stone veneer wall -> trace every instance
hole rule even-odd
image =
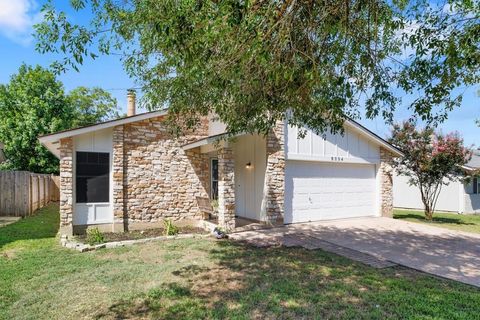
[[[393,168],[391,164],[392,158],[392,154],[388,151],[381,147],[380,148],[380,179],[381,191],[380,197],[381,215],[385,217],[393,217],[393,178],[392,176],[393,172]]]
[[[59,149],[60,153],[60,232],[63,234],[72,234],[73,230],[72,228],[73,212],[73,139],[71,138],[60,139],[60,145]]]
[[[278,122],[273,129],[267,136],[267,162],[265,180],[265,188],[267,193],[266,222],[274,224],[275,223],[282,222],[284,215],[285,181],[285,153],[284,122]]]
[[[124,172],[124,126],[121,125],[114,127],[112,140],[113,144],[112,166],[113,182],[113,200],[112,198],[113,208],[114,222],[113,231],[125,231],[125,222],[126,216],[125,203]]]
[[[227,231],[232,231],[235,227],[235,181],[234,177],[235,173],[235,166],[233,150],[229,147],[222,147],[218,152],[218,173],[219,177],[218,188],[218,220],[219,226],[223,228]]]
[[[202,154],[197,151],[184,151],[181,146],[207,136],[208,124],[204,123],[194,133],[190,133],[177,138],[170,134],[166,125],[161,117],[158,117],[123,125],[123,196],[118,184],[113,185],[118,187],[116,203],[116,218],[120,219],[121,214],[120,205],[123,201],[123,215],[127,224],[138,222],[154,222],[166,219],[200,218],[201,214],[198,208],[196,197],[208,197],[209,184],[208,155]],[[121,152],[121,143],[119,137],[114,133],[114,153]],[[114,172],[120,180],[120,159],[118,165],[114,163]]]

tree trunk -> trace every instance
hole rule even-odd
[[[425,219],[428,221],[432,221],[433,217],[433,211],[429,208],[425,207]]]
[[[432,208],[423,191],[422,191],[421,195],[423,204],[424,204],[424,210],[425,218],[427,221],[431,221],[433,218],[433,212]]]

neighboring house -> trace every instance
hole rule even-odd
[[[2,142],[0,142],[0,163],[4,162],[5,160],[6,162],[6,157],[4,151],[4,146]]]
[[[480,181],[476,178],[471,178],[468,182],[444,180],[447,185],[443,185],[436,206],[436,210],[443,211],[461,213],[476,213],[480,212]],[[419,188],[415,186],[410,186],[408,183],[409,177],[394,174],[394,207],[409,209],[416,209],[423,210],[424,206],[422,202]],[[480,167],[480,150],[475,150],[471,160],[463,167],[467,176],[477,171]]]
[[[87,225],[102,225],[103,229],[118,231],[155,227],[165,219],[202,219],[198,198],[218,199],[218,224],[229,231],[235,227],[235,216],[275,224],[303,222],[317,220],[369,216],[390,216],[393,208],[391,169],[387,162],[391,157],[401,155],[396,148],[355,122],[345,122],[345,135],[326,134],[325,139],[309,131],[304,139],[297,138],[297,129],[279,123],[267,137],[247,134],[237,136],[234,140],[225,141],[225,126],[206,117],[197,129],[177,138],[170,135],[164,121],[167,111],[158,111],[135,115],[130,111],[129,117],[39,137],[40,141],[60,159],[60,200],[61,232],[67,234],[81,232]]]

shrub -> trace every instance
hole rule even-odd
[[[168,220],[164,220],[164,225],[165,229],[164,234],[168,236],[177,235],[179,232],[179,228],[173,224],[173,223],[171,220],[167,219]]]
[[[87,229],[87,235],[86,240],[89,245],[92,245],[104,243],[104,236],[101,231],[97,228]]]

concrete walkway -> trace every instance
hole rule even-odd
[[[0,227],[8,225],[13,223],[21,219],[21,217],[5,216],[1,216],[0,219]]]
[[[421,224],[386,218],[359,218],[351,219],[295,224],[277,228],[237,233],[230,235],[232,239],[253,241],[260,245],[286,244],[284,239],[297,234],[296,241],[302,237],[319,239],[332,244],[376,257],[380,261],[388,261],[432,274],[480,287],[480,234],[453,231],[446,229]]]

